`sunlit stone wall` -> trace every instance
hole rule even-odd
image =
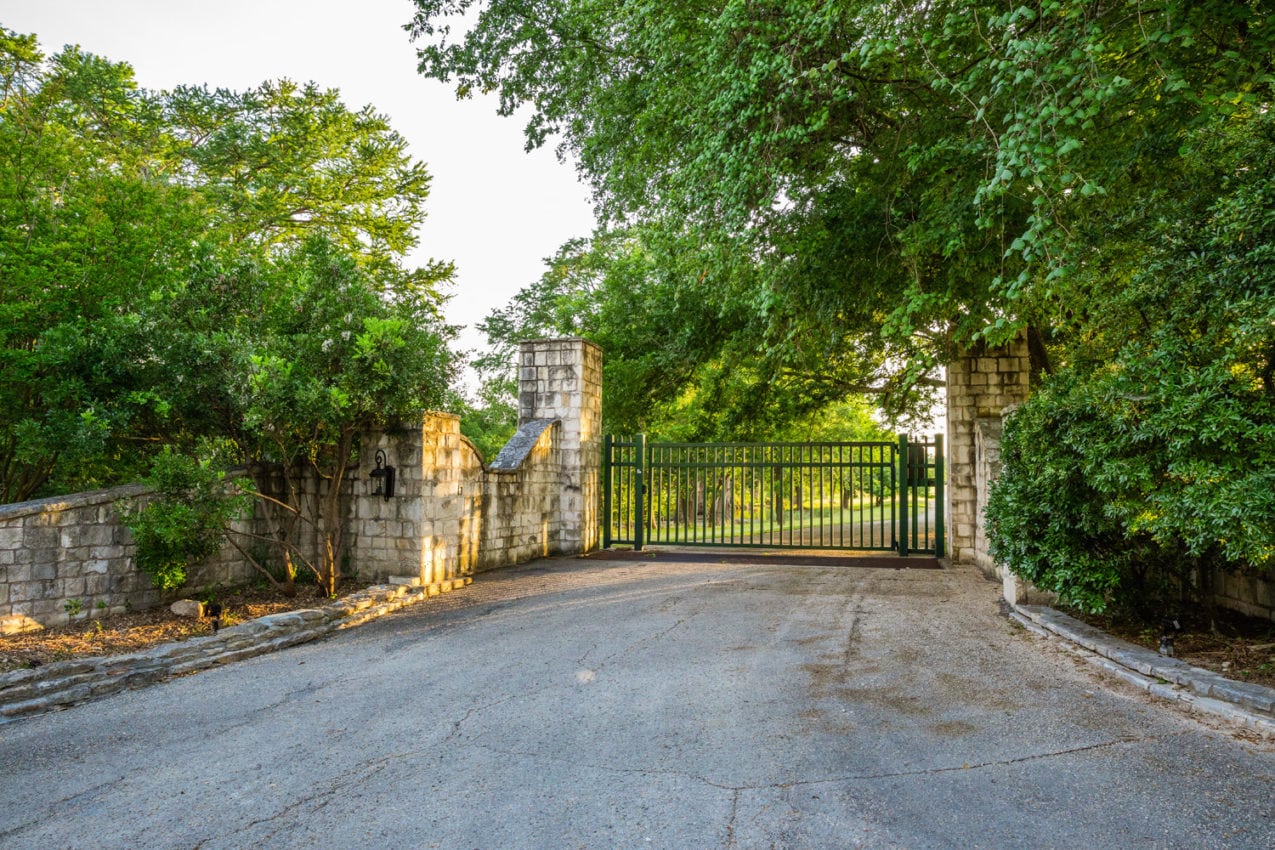
[[[526,341],[520,345],[519,423],[523,424],[538,420],[558,420],[561,424],[561,552],[587,552],[597,548],[599,541],[599,522],[602,409],[602,349],[590,342],[579,338]]]
[[[373,496],[365,467],[354,486],[351,565],[363,578],[404,580],[429,585],[452,582],[482,570],[555,554],[586,552],[597,547],[597,509],[600,461],[601,395],[601,353],[598,347],[581,339],[527,341],[520,349],[519,430],[500,454],[485,466],[476,448],[460,432],[460,418],[449,414],[427,413],[419,429],[369,435],[364,442],[364,468],[379,447],[396,470],[396,493],[390,500]]]

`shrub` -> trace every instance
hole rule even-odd
[[[136,562],[139,568],[150,575],[155,586],[166,590],[178,588],[186,584],[188,567],[216,553],[222,547],[229,524],[245,510],[249,497],[234,491],[224,480],[224,473],[213,469],[208,461],[197,460],[166,449],[154,459],[150,475],[145,482],[154,488],[156,494],[140,509],[123,509],[124,522],[130,529],[136,543]]]
[[[1146,615],[1189,596],[1207,603],[1207,582],[1213,569],[1269,571],[1275,534],[1275,469],[1269,445],[1241,438],[1263,424],[1265,406],[1244,413],[1243,406],[1228,403],[1225,382],[1210,384],[1199,371],[1191,374],[1192,389],[1161,373],[1159,388],[1142,396],[1129,393],[1131,381],[1147,387],[1140,372],[1154,365],[1130,369],[1117,362],[1087,375],[1070,369],[1049,382],[1007,420],[1002,444],[1002,474],[991,490],[986,516],[991,555],[1018,575],[1060,596],[1062,602],[1096,613],[1112,606]],[[1185,419],[1187,406],[1197,413]]]

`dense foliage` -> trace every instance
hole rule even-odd
[[[608,375],[634,370],[644,409],[674,409],[685,397],[709,396],[715,412],[692,431],[726,433],[739,423],[795,421],[818,405],[868,390],[896,415],[923,407],[938,366],[973,345],[1027,335],[1037,385],[1059,382],[1032,403],[1052,410],[1011,429],[1007,482],[1037,480],[1026,459],[1041,457],[1084,478],[1085,489],[1050,491],[1098,524],[1058,520],[1055,531],[1072,548],[1033,556],[1014,548],[1032,516],[1026,490],[1003,498],[993,530],[1009,565],[1028,574],[1081,572],[1071,554],[1103,549],[1108,531],[1135,548],[1150,540],[1173,563],[1268,564],[1273,524],[1268,484],[1270,411],[1269,168],[1261,148],[1272,98],[1275,19],[1258,0],[1135,2],[805,2],[778,0],[652,4],[641,0],[416,0],[420,71],[469,91],[497,92],[504,113],[529,109],[528,145],[555,139],[575,155],[610,226],[579,254],[605,260],[593,277],[606,281],[610,239],[640,245],[648,264],[618,292],[595,286],[585,316],[612,302],[627,307],[624,321],[644,332],[649,317],[662,334],[639,357],[608,349]],[[1097,608],[1116,585],[1079,582],[1076,596]],[[551,274],[524,295],[538,303],[556,286]]]
[[[411,32],[421,42],[421,72],[457,84],[457,91],[497,91],[505,113],[529,106],[528,144],[541,144],[553,134],[576,155],[603,211],[616,223],[638,222],[685,246],[666,278],[688,302],[709,291],[718,310],[747,312],[749,320],[726,325],[722,339],[741,337],[770,373],[798,371],[809,386],[873,388],[896,410],[916,403],[910,392],[959,347],[981,338],[1007,339],[1028,326],[1047,333],[1067,293],[1061,283],[1077,261],[1072,236],[1177,153],[1179,131],[1200,116],[1250,108],[1267,82],[1273,34],[1257,3],[1036,3],[815,4],[785,0],[654,5],[640,0],[601,3],[596,0],[419,0]],[[463,37],[453,38],[449,22],[470,12]]]
[[[452,274],[445,262],[411,270],[401,265],[423,214],[430,178],[386,119],[369,108],[351,112],[335,92],[279,80],[243,93],[187,87],[165,93],[138,88],[129,67],[71,48],[45,59],[34,38],[0,30],[0,421],[0,500],[9,501],[134,480],[157,458],[156,481],[180,466],[168,448],[190,453],[215,445],[223,462],[248,465],[272,526],[268,539],[290,580],[303,526],[319,529],[325,552],[307,564],[328,593],[338,577],[342,553],[337,499],[361,429],[387,425],[441,403],[454,369],[438,286]],[[188,529],[192,556],[206,536],[192,513],[192,494],[209,495],[193,485],[160,494],[137,525],[161,582],[179,574],[177,531]],[[328,484],[321,499],[302,500],[297,482],[311,472]]]
[[[845,417],[847,406],[863,410],[863,405],[846,401],[847,387],[812,386],[802,371],[778,366],[757,355],[756,342],[762,332],[752,314],[703,283],[689,290],[679,286],[678,276],[694,274],[696,251],[642,228],[602,233],[566,244],[549,262],[544,275],[480,324],[493,346],[477,363],[489,404],[498,406],[514,392],[511,367],[519,340],[549,336],[585,336],[605,350],[603,395],[604,430],[615,433],[644,432],[664,440],[775,439],[785,433],[807,432],[814,422],[841,421],[845,427],[828,438],[866,438],[881,431],[866,417]]]
[[[1072,365],[1049,381],[1008,421],[1004,472],[987,509],[995,554],[1033,582],[1091,610],[1146,599],[1149,579],[1173,580],[1158,593],[1202,595],[1210,566],[1269,570],[1275,566],[1275,264],[1275,119],[1266,113],[1194,132],[1184,148],[1184,172],[1162,184],[1153,203],[1094,248],[1094,270],[1077,275],[1093,287],[1084,339],[1071,345]],[[1102,288],[1112,266],[1129,270],[1126,285],[1115,289]]]

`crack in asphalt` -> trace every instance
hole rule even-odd
[[[731,809],[726,831],[726,848],[732,848],[736,846],[735,825],[738,813],[738,809],[741,791],[737,789],[732,792]]]
[[[1014,765],[1103,749],[1124,744],[1149,743],[1162,740],[1161,736],[1147,737],[1122,737],[1106,741],[1061,750],[1038,753],[1007,759],[952,766],[872,774],[855,774],[839,777],[796,781],[788,783],[774,783],[745,790],[782,789],[845,782],[938,775]]]
[[[263,824],[274,825],[272,829],[260,838],[254,840],[253,844],[261,844],[271,840],[286,828],[288,824],[276,823],[309,803],[320,801],[309,813],[314,814],[326,807],[337,794],[356,783],[364,782],[380,773],[394,761],[424,754],[427,750],[413,750],[405,752],[392,754],[361,763],[331,778],[327,787],[296,799],[271,815],[255,819],[229,833],[224,839],[243,834]],[[214,839],[204,839],[203,843]]]
[[[678,628],[685,624],[690,617],[684,617],[679,619],[665,629],[632,642],[623,648],[603,658],[594,669],[599,670],[615,660],[627,655],[634,650],[643,645],[656,643]]]
[[[1160,741],[1162,737],[1123,737],[1093,744],[999,760],[968,764],[903,771],[851,774],[840,776],[778,782],[732,785],[693,772],[668,768],[629,768],[597,763],[575,761],[539,752],[505,749],[478,742],[471,745],[497,755],[569,764],[576,768],[623,775],[664,776],[686,779],[719,790],[731,793],[731,808],[726,827],[726,848],[737,847],[735,829],[741,796],[745,792],[780,790],[863,781],[938,775],[1012,765],[1087,752],[1123,745]],[[410,750],[389,754],[357,764],[327,780],[325,787],[297,798],[273,813],[250,821],[227,834],[200,840],[194,847],[199,848],[211,841],[225,840],[246,834],[263,825],[275,826],[254,843],[268,843],[288,826],[280,822],[307,805],[312,805],[311,814],[321,811],[343,790],[365,782],[385,770],[394,762],[439,752],[434,748]],[[443,743],[452,740],[466,721],[474,714],[516,698],[512,695],[470,709],[454,723],[454,730]],[[93,794],[120,781],[119,777],[53,803],[56,807]],[[44,819],[38,816],[23,824],[0,833],[0,838],[19,835]]]
[[[1087,745],[1006,759],[959,765],[877,773],[862,773],[820,778],[738,785],[727,784],[693,772],[672,768],[629,768],[599,763],[581,762],[540,752],[508,749],[477,742],[473,745],[497,755],[526,758],[570,765],[576,768],[623,775],[660,776],[676,777],[694,781],[715,789],[737,793],[751,791],[782,790],[832,784],[937,775],[1013,765],[1093,751],[1122,745],[1157,742],[1163,740],[1163,736],[1146,737],[1122,737]]]
[[[553,682],[530,691],[507,695],[498,699],[472,706],[462,716],[453,722],[451,731],[441,742],[445,744],[455,741],[460,736],[462,727],[475,715],[519,698],[536,695],[556,686]]]
[[[221,728],[216,734],[224,734],[244,727],[253,725],[261,715],[266,714],[283,707],[296,698],[313,694],[334,686],[334,682],[317,683],[312,680],[304,685],[288,690],[274,701],[251,710],[236,722]]]
[[[47,804],[41,813],[34,815],[24,822],[4,830],[0,831],[0,839],[17,835],[52,817],[52,812],[57,812],[64,804],[73,804],[98,793],[107,788],[112,787],[124,780],[125,776],[121,774],[110,779],[76,793]]]

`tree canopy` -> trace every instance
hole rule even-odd
[[[423,218],[430,177],[386,119],[370,107],[352,112],[335,91],[281,79],[244,92],[188,87],[153,93],[137,86],[131,68],[70,47],[46,59],[34,38],[0,30],[0,376],[0,500],[9,501],[138,479],[155,458],[156,498],[130,520],[141,546],[139,557],[165,587],[183,582],[185,562],[220,547],[231,511],[219,473],[226,465],[247,466],[263,512],[271,533],[234,543],[257,564],[273,563],[288,585],[303,561],[329,595],[339,578],[343,549],[340,497],[361,431],[411,419],[442,402],[456,371],[440,288],[453,272],[448,262],[410,269],[402,263]],[[316,499],[303,498],[306,479],[321,481]],[[321,543],[316,554],[299,545],[303,533]]]
[[[406,141],[371,106],[353,112],[343,104],[337,91],[280,80],[244,92],[188,87],[156,93],[137,86],[130,67],[70,47],[46,59],[33,36],[0,30],[0,353],[0,499],[6,501],[132,479],[162,444],[192,448],[201,438],[234,433],[244,412],[229,376],[250,366],[241,351],[272,345],[273,333],[262,336],[262,317],[310,272],[294,258],[310,238],[320,238],[336,265],[352,261],[373,291],[342,311],[356,335],[411,336],[404,319],[370,330],[363,321],[384,321],[378,302],[411,312],[422,328],[447,336],[438,314],[439,286],[452,272],[447,262],[406,269],[401,259],[415,245],[430,181],[423,164],[410,158]],[[406,384],[409,389],[445,381],[448,365]],[[429,345],[421,357],[440,355],[440,346]],[[308,366],[323,370],[318,352]]]
[[[991,529],[1009,566],[1095,608],[1137,582],[1113,565],[1133,551],[1139,564],[1173,564],[1181,577],[1202,563],[1269,569],[1275,510],[1269,500],[1275,328],[1270,319],[1271,183],[1267,146],[1275,69],[1275,14],[1260,0],[902,2],[762,0],[654,4],[640,0],[419,0],[409,31],[418,41],[421,73],[456,84],[458,94],[495,92],[505,114],[528,110],[527,145],[557,144],[575,156],[608,226],[580,256],[606,257],[611,239],[638,240],[650,262],[618,292],[603,286],[583,295],[585,321],[600,320],[607,303],[629,305],[624,321],[640,329],[655,315],[664,333],[641,352],[608,352],[608,370],[644,373],[643,387],[672,409],[697,393],[712,398],[717,412],[696,431],[726,431],[767,411],[774,427],[855,392],[872,392],[895,415],[922,407],[939,365],[981,344],[1028,338],[1037,393],[1007,434],[1006,477]],[[572,306],[552,271],[521,300]],[[498,335],[507,319],[551,312],[518,301],[488,325]],[[678,365],[666,372],[641,366],[663,358]]]
[[[1070,294],[1065,281],[1082,260],[1089,228],[1102,227],[1116,201],[1141,192],[1162,168],[1176,168],[1183,134],[1199,123],[1250,112],[1269,90],[1273,29],[1260,3],[873,3],[812,4],[787,0],[661,4],[583,0],[419,0],[410,32],[420,43],[421,73],[455,83],[458,94],[495,91],[506,114],[529,107],[528,145],[556,141],[573,153],[609,221],[661,228],[694,244],[698,268],[677,280],[683,291],[703,283],[757,319],[747,326],[755,350],[815,382],[880,390],[915,387],[958,347],[984,339],[1001,342],[1028,328],[1047,337]],[[902,391],[889,397],[905,406],[917,399]]]

